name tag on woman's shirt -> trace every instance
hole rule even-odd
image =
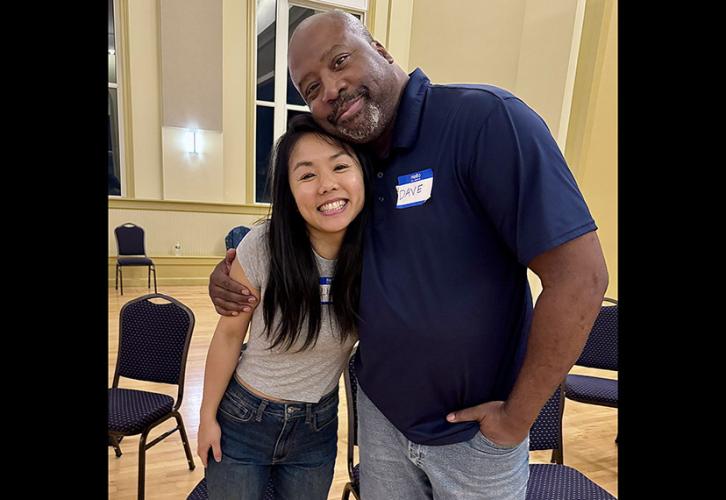
[[[332,282],[332,277],[320,277],[319,281],[320,285],[321,304],[331,304],[330,295],[330,289]]]

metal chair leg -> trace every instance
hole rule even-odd
[[[122,267],[119,267],[120,283],[120,290],[122,296],[123,294],[123,282]]]
[[[119,269],[119,265],[117,264],[115,268],[115,290],[118,290],[118,285]]]
[[[139,454],[138,477],[138,500],[144,500],[145,492],[145,463],[146,441],[148,434],[148,429],[146,432],[142,433],[140,438],[139,445]]]
[[[341,500],[348,500],[352,492],[353,496],[356,500],[360,500],[360,498],[358,494],[350,482],[345,485]]]
[[[189,442],[181,416],[178,412],[174,413],[174,414],[181,437],[189,467],[190,470],[194,470],[195,466],[192,453],[189,444]]]
[[[109,445],[110,445],[114,448],[116,457],[119,458],[122,454],[119,444],[120,443],[120,439],[115,437],[111,435],[109,435]]]
[[[147,273],[147,289],[150,289],[151,271],[151,266],[148,266]]]
[[[153,273],[154,277],[154,292],[157,293],[157,283],[156,274],[156,270],[155,266],[152,266]]]

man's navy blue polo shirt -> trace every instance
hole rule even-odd
[[[538,255],[597,228],[558,147],[542,119],[515,96],[502,89],[485,85],[433,85],[419,68],[411,74],[399,105],[390,157],[374,164],[372,220],[365,235],[360,314],[360,345],[356,367],[359,383],[368,397],[411,442],[436,446],[470,440],[478,430],[477,422],[450,424],[444,419],[448,413],[492,400],[506,400],[522,365],[532,314],[532,299],[527,278],[527,264]]]

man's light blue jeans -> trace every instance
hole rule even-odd
[[[416,444],[410,441],[392,425],[367,397],[358,385],[358,439],[360,450],[360,475],[361,498],[367,500],[524,500],[529,473],[529,437],[515,447],[502,447],[492,442],[479,432],[470,440],[449,445],[431,446]]]

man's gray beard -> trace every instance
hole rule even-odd
[[[369,101],[364,104],[364,108],[361,110],[362,116],[357,120],[354,128],[349,128],[344,125],[338,126],[338,130],[341,135],[348,139],[358,143],[364,143],[369,142],[378,136],[381,132],[377,130],[381,121],[382,113],[378,104]],[[375,131],[379,133],[374,136]]]

